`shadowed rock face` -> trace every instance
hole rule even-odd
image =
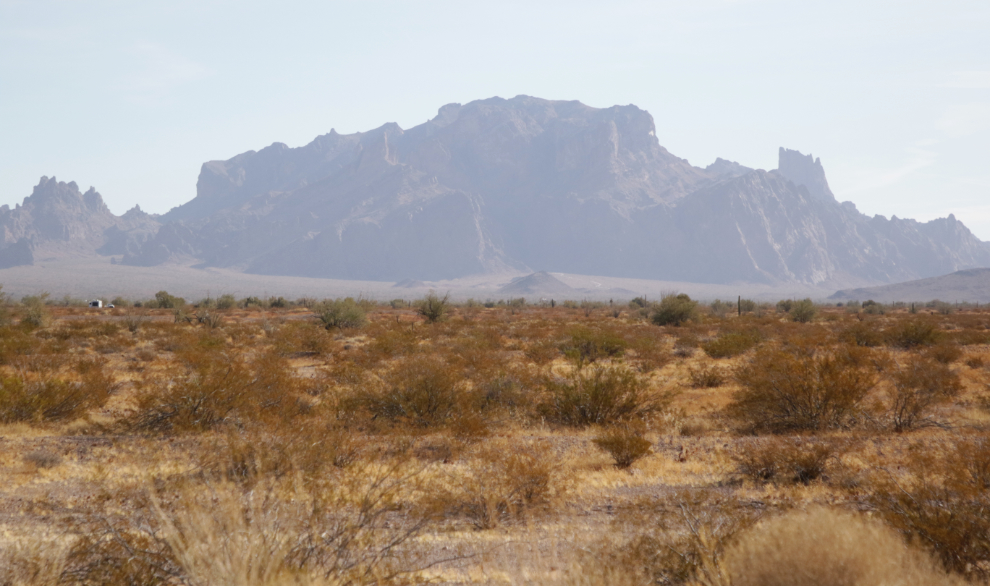
[[[195,198],[160,218],[165,224],[152,239],[141,240],[154,229],[127,227],[83,200],[72,204],[81,216],[91,214],[99,231],[87,237],[106,254],[126,253],[124,263],[151,266],[179,258],[196,258],[205,266],[228,267],[260,274],[394,281],[405,279],[435,280],[532,267],[578,274],[716,283],[749,282],[798,282],[828,286],[857,286],[919,278],[990,264],[990,249],[953,217],[928,222],[863,216],[851,202],[837,203],[831,192],[820,160],[782,148],[778,170],[766,172],[721,159],[701,170],[660,147],[651,115],[631,105],[595,109],[574,101],[550,101],[521,96],[508,100],[497,98],[444,106],[432,120],[405,131],[393,122],[367,132],[343,135],[332,131],[297,149],[280,144],[202,165]],[[34,233],[55,239],[60,229],[82,230],[57,221],[53,228],[41,220]]]

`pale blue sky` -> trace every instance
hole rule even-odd
[[[990,2],[695,0],[679,2],[257,2],[210,1],[0,1],[0,203],[19,203],[43,174],[98,188],[115,214],[137,204],[159,213],[193,198],[200,164],[279,141],[297,147],[334,128],[343,133],[367,130],[392,120],[407,129],[432,117],[442,104],[498,96],[531,95],[551,99],[576,99],[596,107],[633,103],[654,115],[661,145],[701,167],[721,157],[759,168],[774,169],[779,145],[820,156],[834,192],[866,213],[929,219],[954,213],[980,237],[990,241]]]

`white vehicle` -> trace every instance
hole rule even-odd
[[[102,300],[94,300],[89,302],[89,307],[92,308],[102,308],[103,304]]]

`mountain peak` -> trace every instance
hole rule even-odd
[[[828,185],[820,158],[816,159],[810,154],[804,156],[801,152],[780,147],[779,152],[778,172],[786,178],[796,184],[805,186],[813,197],[827,201],[836,201]]]

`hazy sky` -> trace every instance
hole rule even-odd
[[[928,219],[954,213],[983,240],[990,240],[990,1],[831,1],[535,2],[404,2],[90,1],[0,1],[0,204],[21,202],[43,174],[97,188],[118,215],[138,202],[146,211],[161,212],[193,198],[200,164],[279,142],[298,147],[333,128],[342,133],[367,130],[392,120],[406,129],[433,117],[442,104],[525,94],[550,99],[576,99],[596,107],[633,103],[653,114],[662,146],[701,167],[720,157],[763,169],[774,169],[779,145],[821,157],[832,189],[840,200],[853,200],[864,213]]]

